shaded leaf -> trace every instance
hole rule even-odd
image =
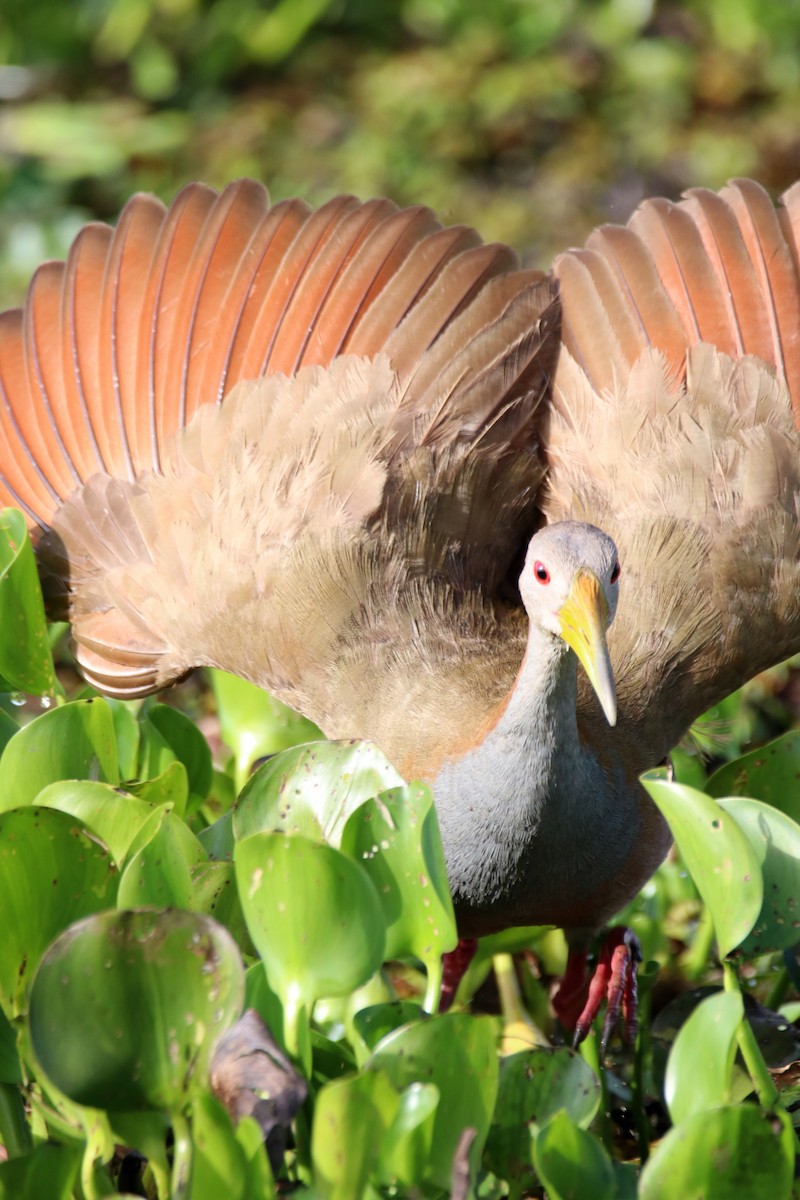
[[[237,948],[227,932],[208,917],[177,911],[142,910],[133,912],[105,912],[75,923],[53,943],[41,963],[31,993],[30,1030],[34,1051],[45,1072],[60,1090],[79,1104],[116,1111],[159,1109],[174,1112],[208,1088],[210,1061],[218,1038],[240,1013],[244,990],[244,972]]]
[[[81,1164],[81,1151],[72,1147],[57,1146],[44,1143],[36,1147],[29,1154],[0,1163],[0,1200],[34,1200],[37,1196],[50,1200],[72,1200],[74,1187]]]
[[[503,1058],[500,1064],[499,1088],[494,1120],[489,1133],[484,1160],[489,1169],[502,1178],[509,1180],[523,1180],[531,1176],[532,1156],[532,1133],[546,1124],[559,1110],[564,1110],[575,1124],[587,1129],[597,1112],[601,1095],[600,1082],[579,1054],[565,1046],[555,1049],[539,1048],[520,1052]]]
[[[383,1069],[399,1092],[414,1083],[434,1084],[440,1095],[435,1117],[431,1156],[425,1176],[440,1187],[449,1189],[454,1155],[464,1128],[475,1128],[476,1136],[469,1156],[474,1174],[479,1164],[495,1105],[498,1087],[497,1030],[493,1019],[454,1013],[430,1018],[395,1030],[378,1043],[366,1066]]]
[[[639,1194],[640,1200],[742,1200],[787,1200],[791,1197],[796,1144],[788,1114],[780,1112],[765,1115],[754,1105],[744,1104],[736,1108],[726,1107],[696,1114],[670,1131],[655,1148],[641,1174]]]
[[[116,896],[118,877],[109,853],[75,817],[56,811],[31,806],[0,815],[0,911],[3,915],[3,933],[0,939],[0,1000],[7,1015],[11,1017],[26,1010],[30,982],[41,956],[54,937],[77,919],[112,905]]]
[[[602,1200],[613,1200],[616,1191],[614,1171],[610,1158],[600,1142],[573,1122],[565,1111],[560,1111],[535,1135],[533,1155],[537,1173],[547,1189],[549,1200]]]
[[[54,692],[56,682],[41,591],[33,552],[22,513],[15,509],[2,509],[0,513],[0,675],[15,688],[38,695]]]

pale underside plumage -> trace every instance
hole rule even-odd
[[[800,408],[799,190],[791,190],[779,215],[759,187],[745,180],[719,193],[695,192],[678,205],[648,201],[625,228],[605,227],[555,261],[553,281],[520,269],[506,247],[484,247],[469,229],[442,230],[429,211],[339,197],[314,214],[296,200],[269,210],[262,188],[244,181],[221,194],[193,185],[167,213],[149,197],[133,201],[115,232],[92,225],[78,239],[66,267],[49,263],[35,276],[24,311],[0,316],[0,494],[29,513],[54,610],[69,610],[84,673],[111,695],[144,695],[202,663],[220,666],[263,684],[316,720],[329,735],[371,737],[408,773],[429,778],[482,740],[503,712],[525,652],[527,623],[514,587],[527,539],[541,523],[576,517],[604,528],[617,541],[623,566],[623,596],[610,639],[619,696],[619,725],[609,731],[588,688],[579,695],[579,731],[608,773],[618,762],[634,796],[636,773],[660,760],[700,712],[758,670],[800,648],[800,441],[791,410]],[[629,880],[583,910],[561,905],[572,924],[601,920],[638,881],[634,867]]]

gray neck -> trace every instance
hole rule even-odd
[[[621,865],[636,835],[636,802],[628,803],[622,778],[610,778],[579,738],[576,714],[576,658],[562,641],[537,626],[530,629],[527,653],[508,704],[499,722],[479,746],[457,761],[445,763],[433,785],[451,885],[458,910],[470,917],[490,909],[492,923],[562,923],[560,916]]]

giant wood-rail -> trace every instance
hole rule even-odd
[[[260,684],[316,721],[329,736],[372,738],[406,775],[432,781],[460,930],[473,936],[513,924],[556,923],[579,937],[599,927],[645,883],[669,847],[669,832],[636,777],[664,758],[698,715],[758,671],[800,649],[800,440],[800,184],[775,208],[759,185],[740,180],[718,194],[693,190],[680,204],[649,200],[624,227],[606,226],[557,259],[549,275],[521,269],[513,252],[462,227],[442,228],[429,210],[338,196],[315,212],[296,199],[271,207],[261,185],[241,180],[221,193],[191,184],[167,211],[154,197],[136,196],[114,230],[94,223],[79,232],[66,263],[45,263],[33,277],[24,307],[0,316],[0,499],[28,514],[52,614],[70,616],[79,665],[88,680],[111,697],[144,697],[201,664],[220,667]]]

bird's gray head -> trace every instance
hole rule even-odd
[[[616,696],[606,641],[606,632],[616,612],[620,571],[617,549],[612,539],[593,525],[569,521],[546,526],[531,539],[518,586],[530,621],[563,641],[575,652],[587,673],[609,723],[616,723]]]

